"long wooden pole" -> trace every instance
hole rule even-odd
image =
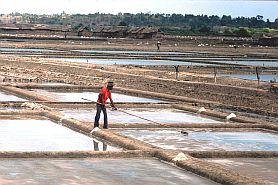
[[[132,116],[139,118],[143,120],[147,121],[157,124],[161,125],[160,124],[160,123],[150,120],[146,118],[140,117],[142,116],[135,115],[131,113],[129,113],[123,110],[117,109],[119,111]],[[102,104],[85,98],[81,98],[81,99],[92,102],[97,104],[104,105]]]

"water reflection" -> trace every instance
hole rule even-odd
[[[194,131],[187,129],[188,135],[181,134],[181,131],[171,130],[157,130],[153,131],[147,130],[132,130],[128,130],[120,131],[121,134],[132,137],[165,149],[172,149],[176,150],[178,149],[190,151],[255,151],[278,151],[278,134],[256,131],[246,131],[242,130],[234,131]]]
[[[98,142],[94,140],[93,141],[94,147],[94,151],[99,151],[99,142]],[[107,151],[107,144],[103,142],[102,145],[102,151]]]

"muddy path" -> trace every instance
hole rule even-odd
[[[278,113],[278,106],[277,102],[278,94],[270,93],[269,91],[250,87],[244,87],[229,85],[189,81],[178,81],[172,78],[160,78],[155,76],[138,74],[134,74],[130,71],[135,71],[135,68],[124,68],[115,72],[111,67],[104,68],[101,66],[82,64],[76,64],[58,61],[60,62],[51,61],[47,62],[42,62],[31,60],[27,61],[25,60],[14,60],[16,61],[1,62],[1,72],[12,74],[19,76],[24,74],[28,74],[34,78],[47,78],[58,81],[66,80],[69,83],[93,86],[101,85],[109,79],[115,81],[117,87],[147,91],[192,98],[216,102],[220,104],[238,107],[244,107],[268,113]]]

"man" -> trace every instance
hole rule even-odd
[[[161,42],[160,44],[159,40],[156,44],[158,52],[159,51],[160,51]]]
[[[108,129],[108,124],[107,113],[105,105],[108,98],[110,99],[110,101],[111,105],[114,110],[118,110],[117,109],[114,105],[111,95],[111,92],[113,88],[113,82],[108,82],[107,86],[105,87],[103,87],[98,96],[98,98],[96,106],[97,111],[96,114],[94,124],[94,128],[99,127],[99,122],[101,110],[103,112],[104,116],[104,123],[103,127],[104,129]]]

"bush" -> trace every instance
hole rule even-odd
[[[244,28],[240,28],[240,29],[234,31],[234,34],[239,37],[250,37],[251,35],[248,30]]]

